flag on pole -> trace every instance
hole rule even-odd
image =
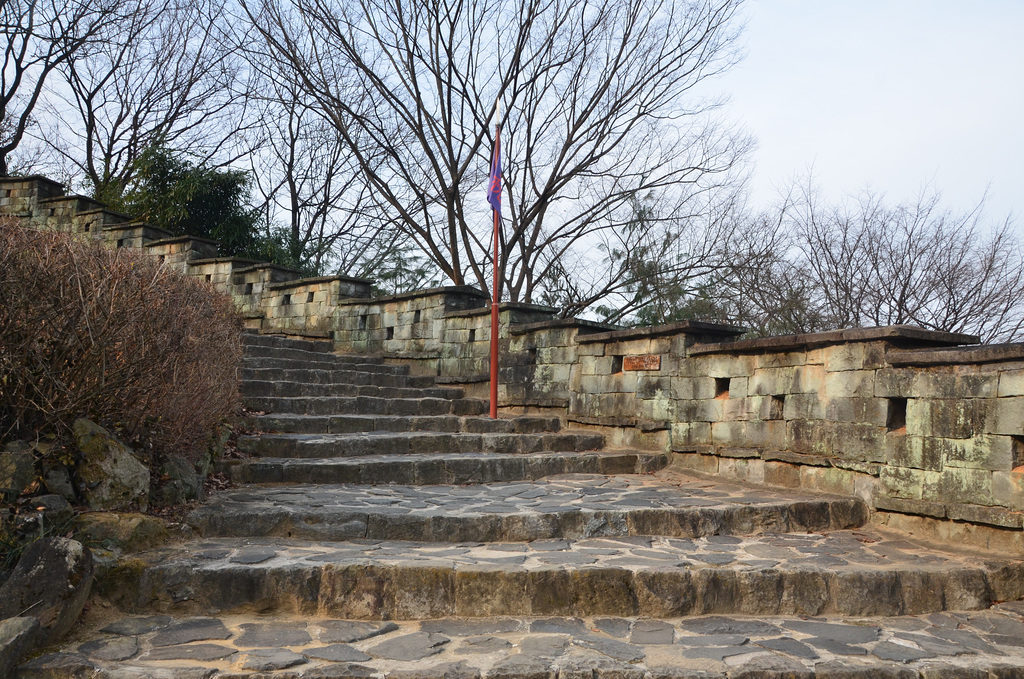
[[[499,215],[501,211],[502,174],[501,163],[500,138],[500,126],[496,126],[496,136],[490,171],[487,199],[493,210]]]

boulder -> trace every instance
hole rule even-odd
[[[4,450],[0,452],[0,500],[11,501],[16,497],[31,483],[35,476],[34,457],[29,446],[21,442],[15,442],[6,445]]]
[[[77,541],[64,538],[44,538],[34,542],[27,548],[9,577],[0,588],[0,619],[19,616],[28,616],[37,619],[40,626],[36,642],[40,644],[52,644],[61,638],[74,624],[81,612],[90,591],[93,575],[93,565],[90,551]]]
[[[190,501],[203,499],[203,480],[200,476],[191,462],[181,456],[169,456],[160,469],[163,483],[160,487],[151,489],[150,497],[154,504],[161,506],[168,506],[182,504]]]
[[[47,534],[53,534],[64,531],[74,517],[74,510],[62,496],[50,494],[32,498],[19,515],[16,524],[17,530],[21,535],[42,537]]]
[[[135,506],[144,511],[147,507],[150,482],[149,469],[134,456],[130,448],[102,427],[88,420],[80,418],[73,423],[73,430],[76,444],[83,457],[78,467],[78,476],[83,485],[82,491],[83,499],[91,509],[123,509]]]
[[[52,494],[60,495],[73,505],[77,500],[73,484],[71,480],[68,468],[63,465],[58,464],[44,470],[43,477],[43,482],[48,492]]]

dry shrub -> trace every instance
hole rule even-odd
[[[212,430],[238,407],[237,369],[241,352],[241,321],[228,298],[204,283],[169,270],[147,255],[74,240],[65,233],[29,230],[9,221],[0,223],[0,438],[36,439],[51,436],[66,444],[73,419],[83,416],[115,429],[125,440],[153,456],[171,452],[195,455],[203,450]]]

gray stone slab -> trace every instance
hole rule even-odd
[[[261,671],[261,672],[281,670],[308,663],[307,658],[301,654],[282,648],[260,648],[246,652],[242,665],[242,669]]]
[[[893,634],[894,638],[913,642],[918,646],[924,650],[937,655],[942,655],[953,656],[967,654],[974,654],[978,652],[963,644],[946,639],[938,638],[929,635],[898,631]]]
[[[209,661],[227,658],[237,653],[236,649],[216,644],[185,644],[187,645],[166,646],[152,649],[140,658],[144,660],[157,661],[164,660],[186,660]]]
[[[460,646],[456,649],[455,653],[462,655],[495,653],[509,649],[513,646],[509,641],[498,637],[490,636],[480,636],[478,637],[468,637],[463,640]]]
[[[676,643],[685,646],[738,646],[746,644],[750,639],[744,635],[728,635],[710,634],[708,635],[681,635],[677,638]]]
[[[371,660],[371,656],[347,644],[338,643],[321,647],[304,649],[303,653],[308,657],[336,662],[363,662]]]
[[[562,655],[567,648],[570,642],[570,637],[567,635],[555,635],[541,634],[524,637],[519,644],[520,651],[523,655],[534,656],[544,658],[556,658]]]
[[[246,548],[238,550],[230,559],[231,563],[246,564],[258,564],[273,558],[278,554],[275,549],[263,547],[265,548]]]
[[[594,621],[594,627],[600,631],[613,637],[620,638],[624,638],[629,635],[631,627],[631,623],[628,619],[618,618],[599,618]]]
[[[815,637],[811,637],[803,640],[807,644],[811,645],[820,650],[839,655],[867,655],[867,649],[861,646],[852,645],[832,638]]]
[[[473,636],[487,634],[507,633],[516,631],[524,624],[519,620],[512,618],[490,618],[486,619],[445,619],[426,621],[420,623],[421,632],[436,633],[452,636]]]
[[[778,651],[804,659],[813,660],[820,657],[811,647],[794,639],[786,637],[764,640],[754,642],[759,646],[776,651]]]
[[[694,659],[708,659],[722,661],[728,657],[754,652],[761,649],[749,646],[698,646],[684,649],[682,653],[683,657]]]
[[[634,644],[669,644],[673,643],[676,628],[672,625],[663,621],[655,620],[639,620],[633,625],[630,637],[630,642]]]
[[[883,660],[889,660],[906,663],[927,658],[932,658],[936,655],[923,650],[913,648],[909,646],[888,641],[884,641],[875,645],[871,652],[877,657]]]
[[[137,637],[118,637],[111,639],[95,640],[81,644],[77,650],[94,660],[107,661],[123,661],[135,657],[139,651],[139,643]]]
[[[242,634],[235,642],[238,647],[270,647],[303,646],[312,641],[304,623],[275,623],[246,623],[241,625]]]
[[[302,679],[367,679],[376,678],[380,676],[379,672],[374,668],[351,663],[339,663],[305,669],[301,673]]]
[[[684,620],[679,623],[680,628],[696,634],[734,634],[752,636],[766,636],[779,634],[781,630],[777,625],[761,621],[746,619],[736,619],[724,616],[709,616]]]
[[[227,639],[232,636],[231,632],[226,628],[221,620],[214,618],[191,618],[171,625],[161,630],[151,639],[150,644],[155,647],[170,646],[197,641]]]
[[[387,679],[478,679],[482,676],[480,669],[469,665],[464,660],[456,663],[446,663],[423,668],[393,670],[387,673]]]
[[[810,621],[788,621],[783,625],[789,629],[817,637],[830,639],[849,644],[867,643],[878,640],[880,631],[878,627],[839,624]]]
[[[172,616],[162,615],[154,615],[150,616],[142,616],[126,618],[115,622],[103,627],[100,631],[118,635],[129,636],[144,634],[164,628],[171,624],[173,620]]]
[[[366,650],[372,657],[396,660],[419,660],[440,653],[443,646],[451,640],[447,637],[436,633],[425,633],[421,632],[390,638]]]
[[[319,640],[324,643],[352,643],[395,631],[400,628],[393,622],[376,623],[342,620],[328,620],[319,623],[321,628],[319,635]]]
[[[574,639],[573,644],[599,652],[613,659],[628,662],[636,662],[642,660],[646,655],[644,649],[640,646],[606,638],[591,635]]]
[[[530,625],[530,632],[537,634],[562,634],[577,635],[586,634],[588,630],[583,620],[578,618],[545,618],[532,621]]]

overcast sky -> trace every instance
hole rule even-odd
[[[989,190],[985,215],[1000,220],[1012,211],[1017,228],[1024,228],[1024,0],[750,0],[746,8],[745,59],[716,83],[732,99],[725,111],[758,139],[752,188],[755,206],[777,196],[773,188],[812,168],[827,197],[855,193],[869,184],[895,201],[915,196],[929,182],[941,191],[948,207],[971,207]]]

